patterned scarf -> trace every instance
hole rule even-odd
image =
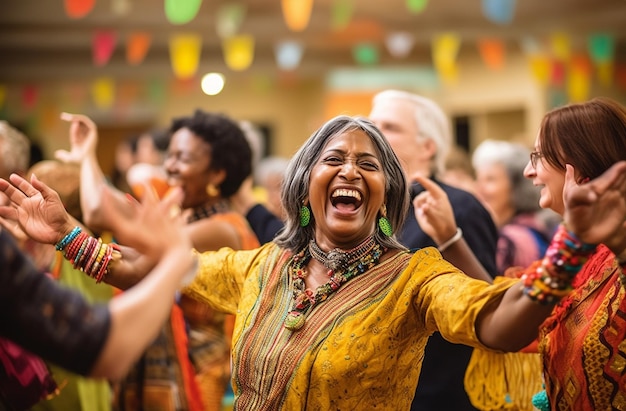
[[[539,350],[543,355],[546,390],[552,409],[560,410],[583,409],[626,409],[626,323],[626,290],[620,279],[621,268],[617,264],[613,253],[607,248],[601,245],[577,276],[574,284],[575,290],[556,307],[552,316],[545,321],[541,328]]]

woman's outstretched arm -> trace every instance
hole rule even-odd
[[[110,192],[103,192],[103,213],[110,221],[116,236],[138,252],[159,262],[140,283],[104,305],[90,306],[80,294],[61,287],[43,274],[38,272],[30,262],[17,248],[7,233],[0,233],[2,244],[0,251],[2,294],[0,306],[10,305],[14,315],[0,319],[0,333],[45,358],[73,371],[92,376],[114,379],[121,378],[153,339],[168,316],[175,293],[184,277],[195,270],[195,258],[180,218],[172,215],[172,206],[180,199],[180,192],[158,204],[156,198],[148,198],[142,203],[131,204],[122,212],[109,201]],[[70,234],[78,239],[79,230],[71,229]],[[91,237],[81,236],[85,244],[91,243]],[[7,181],[1,180],[0,186],[6,188]],[[34,192],[28,191],[29,195],[34,196]]]
[[[626,160],[615,164],[599,177],[585,184],[576,185],[573,167],[567,166],[563,196],[565,205],[564,222],[555,235],[543,260],[527,269],[519,282],[509,289],[500,301],[484,308],[476,324],[476,331],[480,340],[489,347],[505,351],[516,351],[526,346],[536,337],[538,328],[545,318],[550,315],[553,306],[572,289],[571,282],[589,256],[595,252],[596,245],[602,243],[608,247],[618,256],[626,253]]]

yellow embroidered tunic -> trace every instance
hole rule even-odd
[[[227,249],[200,254],[200,268],[195,280],[183,292],[225,311],[237,314],[233,342],[233,383],[236,397],[235,408],[242,410],[350,410],[369,408],[396,410],[409,409],[416,387],[428,336],[437,330],[450,341],[484,348],[478,340],[473,325],[483,305],[500,297],[516,280],[506,281],[494,286],[468,277],[442,258],[437,250],[429,247],[413,253],[399,253],[346,283],[325,301],[315,306],[307,315],[306,325],[298,331],[289,331],[283,325],[284,318],[292,308],[293,294],[287,263],[293,254],[270,243],[256,250],[234,251]]]

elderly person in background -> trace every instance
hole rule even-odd
[[[539,188],[534,186],[530,180],[524,178],[523,172],[528,162],[530,150],[521,144],[507,141],[486,140],[477,146],[472,155],[472,162],[476,175],[476,189],[479,199],[483,201],[492,214],[495,223],[499,231],[498,248],[496,257],[498,273],[502,274],[510,266],[527,266],[543,255],[560,217],[553,212],[541,209],[538,202],[540,193]]]
[[[429,334],[436,331],[452,342],[499,351],[517,351],[536,338],[538,325],[551,313],[553,303],[568,293],[580,265],[601,241],[609,245],[616,254],[626,252],[626,232],[621,230],[626,212],[626,162],[618,163],[596,178],[580,186],[573,184],[573,174],[567,172],[563,206],[566,226],[562,227],[551,245],[563,258],[558,266],[549,255],[544,266],[528,274],[549,275],[558,287],[546,305],[535,295],[536,285],[511,278],[494,285],[469,277],[442,258],[436,248],[428,247],[411,252],[397,241],[393,232],[402,225],[409,202],[407,183],[399,161],[381,131],[365,119],[341,116],[329,120],[306,141],[289,163],[281,196],[287,217],[284,231],[273,241],[255,250],[236,251],[228,248],[200,253],[198,273],[181,292],[238,316],[233,337],[233,381],[237,410],[310,410],[375,408],[394,410],[408,409],[414,395]],[[59,244],[61,249],[72,248],[72,221],[56,206],[54,214],[41,204],[55,199],[37,195],[27,181],[16,178],[11,181],[30,197],[15,195],[12,199],[27,234]],[[124,253],[105,278],[112,283],[140,278],[148,265],[133,263],[133,255]],[[449,249],[468,254],[469,250],[463,238],[451,244]],[[433,233],[438,244],[448,239]]]
[[[399,90],[384,90],[374,96],[369,117],[382,132],[398,157],[410,184],[411,195],[416,196],[425,189],[415,180],[416,176],[430,177],[447,193],[459,229],[443,241],[440,251],[452,264],[459,264],[446,248],[450,242],[463,236],[479,262],[489,274],[479,278],[490,282],[497,273],[495,260],[497,240],[497,230],[489,213],[484,206],[472,193],[444,183],[440,179],[445,173],[445,161],[452,146],[452,135],[449,121],[442,109],[434,101],[422,96]],[[459,411],[469,411],[474,410],[464,390],[463,379],[472,351],[471,347],[446,341],[439,333],[434,333],[427,344],[421,377],[411,409],[422,411],[448,409]],[[406,248],[414,249],[437,245],[436,241],[425,231],[414,217],[415,210],[411,207],[406,209],[407,217],[404,224],[397,228],[398,239]]]
[[[254,172],[255,181],[259,187],[265,190],[267,196],[266,205],[267,209],[275,215],[283,222],[285,219],[285,214],[281,200],[281,190],[285,173],[290,159],[274,156],[265,158],[260,161]]]

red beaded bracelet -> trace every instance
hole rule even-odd
[[[573,279],[596,249],[596,245],[586,244],[580,241],[576,236],[561,225],[555,234],[542,260],[541,265],[537,267],[535,271],[529,272],[523,275],[524,292],[529,298],[542,304],[552,304],[557,302],[571,291]]]

